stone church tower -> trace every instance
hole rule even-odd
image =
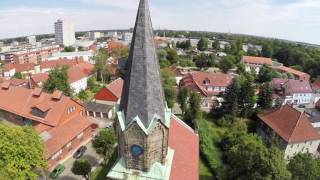
[[[129,57],[127,64],[124,85],[120,104],[117,115],[118,115],[117,129],[118,139],[118,148],[120,161],[115,166],[112,177],[117,176],[116,172],[122,171],[123,174],[130,174],[132,170],[136,172],[146,173],[142,176],[149,176],[147,172],[158,171],[156,167],[162,167],[159,169],[165,169],[167,160],[168,150],[168,139],[171,111],[167,108],[164,96],[161,79],[159,63],[156,51],[154,40],[152,24],[147,0],[141,0],[139,5]],[[149,173],[154,174],[155,172]]]

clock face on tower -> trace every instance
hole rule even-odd
[[[143,148],[138,145],[132,145],[130,149],[132,155],[135,156],[141,156],[139,155],[143,154]]]

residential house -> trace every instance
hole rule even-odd
[[[191,72],[184,76],[180,82],[179,88],[183,88],[181,87],[186,87],[192,91],[197,92],[201,95],[202,99],[201,104],[201,109],[205,111],[210,111],[212,107],[213,103],[213,100],[226,91],[226,89],[231,83],[233,78],[230,74],[214,73],[198,72],[194,71],[196,72]]]
[[[44,156],[48,163],[48,168],[50,172],[57,164],[62,162],[68,158],[82,145],[86,144],[92,137],[92,123],[87,120],[85,116],[85,108],[80,104],[69,97],[65,96],[62,92],[56,91],[52,94],[44,93],[41,88],[31,89],[11,86],[7,83],[2,83],[0,86],[0,104],[1,118],[15,124],[23,126],[24,125],[32,125],[39,134],[43,141],[45,149]]]
[[[87,116],[98,118],[111,119],[113,116],[115,109],[116,104],[119,104],[120,102],[123,86],[124,81],[120,78],[112,82],[98,92],[96,94],[92,102],[88,103],[86,111],[87,111]]]
[[[39,73],[40,71],[40,69],[33,63],[26,63],[24,64],[6,64],[4,65],[2,73],[3,73],[3,77],[8,78],[13,77],[15,73],[28,74],[32,74]]]
[[[75,93],[79,93],[82,89],[83,90],[87,89],[87,82],[90,77],[94,74],[94,66],[88,63],[81,63],[74,66],[72,66],[72,67],[68,69],[68,80],[72,89],[73,89]]]
[[[48,46],[39,48],[35,48],[26,50],[19,51],[12,53],[13,57],[13,60],[15,64],[34,63],[39,63],[46,60],[54,53],[60,52],[62,50],[60,46],[58,45],[51,45],[53,46]]]
[[[258,130],[258,134],[262,137],[264,141],[271,143],[272,142],[276,142],[279,148],[284,151],[285,157],[287,159],[289,159],[295,155],[301,153],[310,153],[315,155],[318,154],[318,149],[320,142],[320,136],[318,132],[312,125],[308,118],[304,112],[300,112],[289,105],[285,105],[278,109],[259,115],[260,122]]]
[[[272,81],[272,86],[276,94],[282,99],[284,105],[285,104],[291,104],[298,105],[312,103],[313,99],[313,92],[310,85],[308,81],[304,81],[298,80],[288,79],[274,78]]]
[[[288,73],[292,75],[293,75],[293,79],[298,80],[309,81],[310,79],[310,75],[306,73],[284,66],[277,66],[279,67],[275,67],[274,69],[281,73]]]
[[[247,56],[243,56],[241,60],[241,64],[242,62],[245,66],[245,70],[248,72],[250,72],[254,70],[257,74],[260,72],[260,68],[264,65],[272,66],[272,59],[270,58],[259,57]]]
[[[121,96],[123,85],[123,80],[120,78],[112,82],[95,94],[94,100],[96,103],[103,104],[111,105],[113,106],[119,103],[120,103]]]

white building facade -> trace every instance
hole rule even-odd
[[[65,46],[72,46],[74,45],[76,40],[75,37],[75,32],[74,25],[72,22],[68,21],[63,21],[59,19],[54,23],[55,29],[55,40],[57,44]]]

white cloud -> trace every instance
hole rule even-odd
[[[205,30],[219,32],[230,32],[275,37],[311,42],[320,44],[320,37],[317,36],[320,31],[320,1],[312,0],[300,0],[289,3],[280,3],[275,0],[217,0],[213,1],[195,0],[177,0],[173,1],[165,0],[151,0],[150,3],[154,29],[162,28],[188,30]],[[53,23],[57,18],[70,19],[75,22],[77,30],[106,29],[127,28],[132,27],[134,23],[138,1],[130,0],[68,0],[81,2],[85,4],[93,3],[100,4],[102,8],[98,10],[94,9],[72,9],[62,8],[58,9],[54,8],[13,8],[9,10],[0,10],[0,37],[12,36],[53,32]],[[101,9],[106,6],[106,10]]]

